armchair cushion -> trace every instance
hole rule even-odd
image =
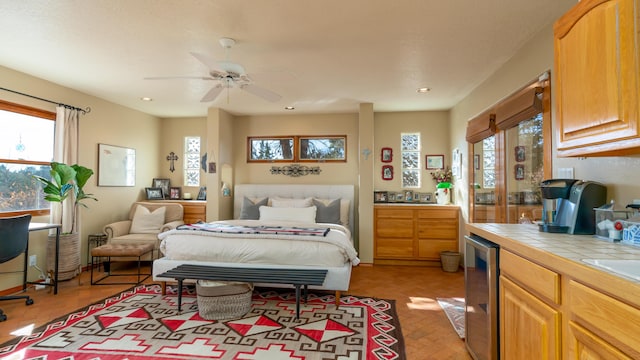
[[[162,226],[165,222],[166,207],[161,207],[151,211],[147,208],[138,204],[131,224],[130,233],[159,233]]]

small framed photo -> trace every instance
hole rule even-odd
[[[392,180],[394,176],[393,173],[393,166],[391,165],[385,165],[383,166],[382,167],[382,179],[385,180]]]
[[[426,168],[427,170],[438,169],[443,169],[444,167],[444,155],[426,155]]]
[[[433,193],[429,192],[425,193],[422,193],[421,192],[419,201],[422,203],[432,203],[434,202]]]
[[[173,200],[180,200],[181,198],[181,188],[179,187],[170,187],[170,194],[169,198]]]
[[[413,202],[414,200],[414,192],[410,190],[405,190],[404,193],[404,201],[407,202]]]
[[[525,161],[526,157],[526,151],[524,146],[516,146],[515,149],[515,161],[517,162],[521,162]]]
[[[161,188],[163,193],[163,198],[168,198],[169,196],[170,184],[170,179],[166,178],[154,178],[152,182],[152,187],[155,188]]]
[[[387,203],[388,201],[388,192],[386,191],[374,191],[374,202],[377,203]]]
[[[393,152],[392,153],[392,148],[386,147],[385,147],[381,149],[381,161],[387,163],[392,162]]]
[[[396,202],[396,196],[397,192],[389,191],[388,194],[388,202],[392,203]]]
[[[524,175],[525,169],[523,164],[518,164],[514,166],[515,180],[522,180],[524,179]]]
[[[480,170],[480,156],[479,154],[475,154],[474,157],[474,169],[476,170]]]
[[[402,192],[396,192],[395,195],[396,195],[395,202],[403,202],[405,200],[404,195],[405,197],[405,193],[401,191]]]
[[[164,195],[161,187],[147,187],[145,188],[147,200],[164,200]]]
[[[199,194],[198,192],[197,200],[206,200],[206,187],[200,187]]]

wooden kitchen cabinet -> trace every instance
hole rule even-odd
[[[640,330],[640,310],[630,305],[583,284],[572,280],[569,284],[568,299],[569,318],[568,345],[571,359],[640,359],[640,338],[638,334]]]
[[[381,264],[430,265],[440,266],[440,251],[458,251],[459,219],[459,210],[458,206],[412,205],[375,205],[374,210],[374,263]]]
[[[554,50],[556,86],[554,90],[556,108],[557,152],[559,156],[604,156],[640,153],[639,76],[639,47],[636,41],[639,28],[637,17],[640,12],[637,0],[582,0],[554,24]]]
[[[561,296],[560,281],[560,275],[552,271],[508,251],[500,250],[500,268],[501,272],[499,292],[500,310],[500,351],[502,359],[562,359],[561,316],[559,308]]]

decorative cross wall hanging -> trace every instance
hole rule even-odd
[[[170,172],[174,172],[175,170],[174,161],[178,160],[179,159],[177,155],[172,151],[167,157],[167,160],[170,161],[170,166],[169,168]]]

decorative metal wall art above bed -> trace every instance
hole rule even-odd
[[[315,175],[319,175],[321,171],[320,166],[309,166],[297,164],[293,164],[285,166],[272,166],[271,171],[270,169],[271,174],[276,175],[280,174],[293,177],[305,176],[310,174]]]

